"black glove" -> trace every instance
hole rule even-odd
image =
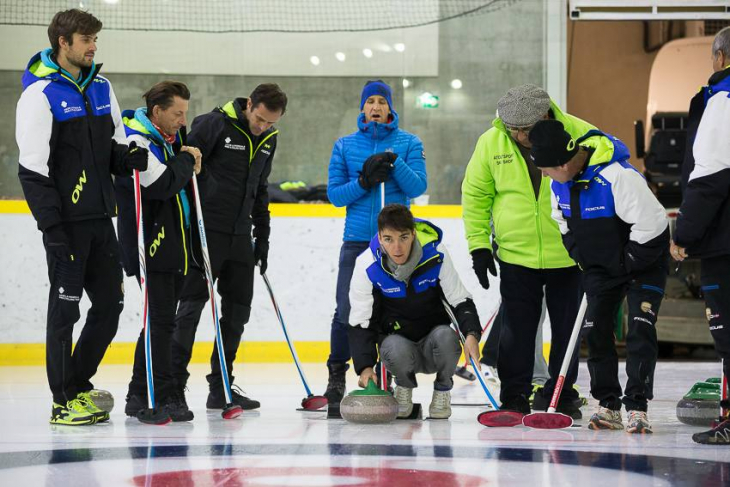
[[[260,238],[256,238],[254,245],[254,260],[256,264],[260,266],[260,275],[266,274],[268,258],[269,244],[267,240]]]
[[[397,155],[387,152],[372,155],[364,162],[362,170],[358,180],[360,186],[367,190],[385,181],[389,178],[389,173],[393,166],[394,161],[397,159]]]
[[[122,158],[122,162],[123,166],[129,173],[133,173],[133,170],[137,170],[141,172],[147,170],[148,164],[148,150],[137,146],[136,142],[133,141],[129,144],[128,149]]]
[[[485,289],[489,289],[489,283],[488,272],[497,277],[497,272],[493,256],[491,251],[487,249],[477,249],[471,252],[473,264],[473,268],[481,286]]]
[[[44,234],[47,251],[57,260],[63,262],[73,261],[74,257],[70,249],[70,243],[68,238],[60,223],[45,230]]]

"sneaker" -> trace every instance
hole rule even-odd
[[[109,412],[100,408],[93,400],[89,392],[82,392],[78,393],[76,398],[87,410],[87,411],[95,416],[95,423],[105,422],[109,420]]]
[[[136,417],[138,412],[148,407],[148,403],[146,395],[132,394],[128,394],[126,398],[125,413],[128,417]]]
[[[81,403],[77,398],[69,401],[64,405],[53,402],[52,413],[50,420],[50,424],[79,426],[84,425],[93,425],[96,421],[96,416],[88,411],[85,405]]]
[[[619,430],[624,428],[622,420],[621,410],[614,410],[599,406],[597,412],[593,414],[589,420],[588,428],[592,430],[602,430],[606,429],[615,430]]]
[[[628,425],[626,429],[627,433],[638,434],[649,434],[653,433],[650,423],[648,421],[647,412],[635,410],[631,410],[627,412],[629,416],[628,421]]]
[[[398,413],[397,417],[402,418],[409,417],[413,410],[412,393],[413,389],[405,387],[400,386],[396,386],[394,395],[396,400],[398,404]]]
[[[183,395],[180,393],[175,393],[170,396],[160,401],[160,408],[167,412],[167,413],[173,422],[186,422],[194,420],[194,414],[189,409]]]
[[[514,397],[503,400],[499,409],[509,411],[515,411],[521,413],[525,415],[530,414],[531,411],[529,402],[527,397],[523,395],[519,395]]]
[[[694,442],[702,444],[725,445],[730,445],[730,419],[726,419],[718,425],[707,431],[693,434],[692,439]]]
[[[335,363],[327,365],[329,370],[329,375],[327,388],[324,395],[328,400],[328,404],[339,404],[342,400],[346,392],[346,373],[349,368],[349,364],[345,363]]]
[[[434,390],[429,408],[429,417],[435,419],[448,419],[451,415],[451,402],[450,391],[442,391]]]
[[[249,398],[245,396],[245,392],[236,385],[231,386],[231,397],[233,404],[240,406],[244,410],[253,410],[260,407],[260,402]],[[210,392],[207,399],[206,406],[209,409],[224,409],[226,406],[226,401],[225,394],[221,387],[216,390]]]

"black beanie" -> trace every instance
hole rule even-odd
[[[540,121],[536,123],[529,133],[529,140],[532,145],[530,153],[530,158],[537,167],[555,167],[563,165],[572,159],[578,151],[578,147],[571,135],[564,130],[564,125],[559,121],[550,119]]]

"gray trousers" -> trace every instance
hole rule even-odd
[[[453,375],[461,353],[461,344],[458,336],[452,328],[446,325],[441,325],[436,327],[424,338],[417,342],[412,341],[400,335],[395,334],[387,336],[383,341],[380,347],[380,355],[386,367],[395,377],[395,383],[399,386],[410,388],[417,388],[416,373],[437,374],[433,389],[441,391],[450,391],[453,386]]]

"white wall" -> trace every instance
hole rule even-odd
[[[267,273],[282,311],[290,335],[297,341],[328,341],[330,324],[334,312],[337,263],[344,220],[336,218],[273,218],[269,269]],[[0,343],[42,343],[45,339],[46,306],[49,288],[45,258],[40,235],[31,215],[0,214],[0,241],[4,250],[0,253],[0,267],[2,274],[0,281]],[[433,219],[432,221],[444,230],[445,240],[464,283],[473,294],[484,324],[494,310],[498,299],[498,280],[493,278],[493,284],[487,292],[481,288],[472,270],[461,219]],[[282,341],[282,335],[262,279],[257,277],[251,320],[246,328],[245,339],[251,341]],[[116,341],[130,342],[135,341],[141,327],[140,308],[140,294],[135,280],[127,278],[125,304]],[[205,312],[199,328],[199,339],[212,341],[212,322],[209,313]],[[88,300],[84,296],[82,318],[88,306]],[[81,327],[76,326],[76,338]]]

